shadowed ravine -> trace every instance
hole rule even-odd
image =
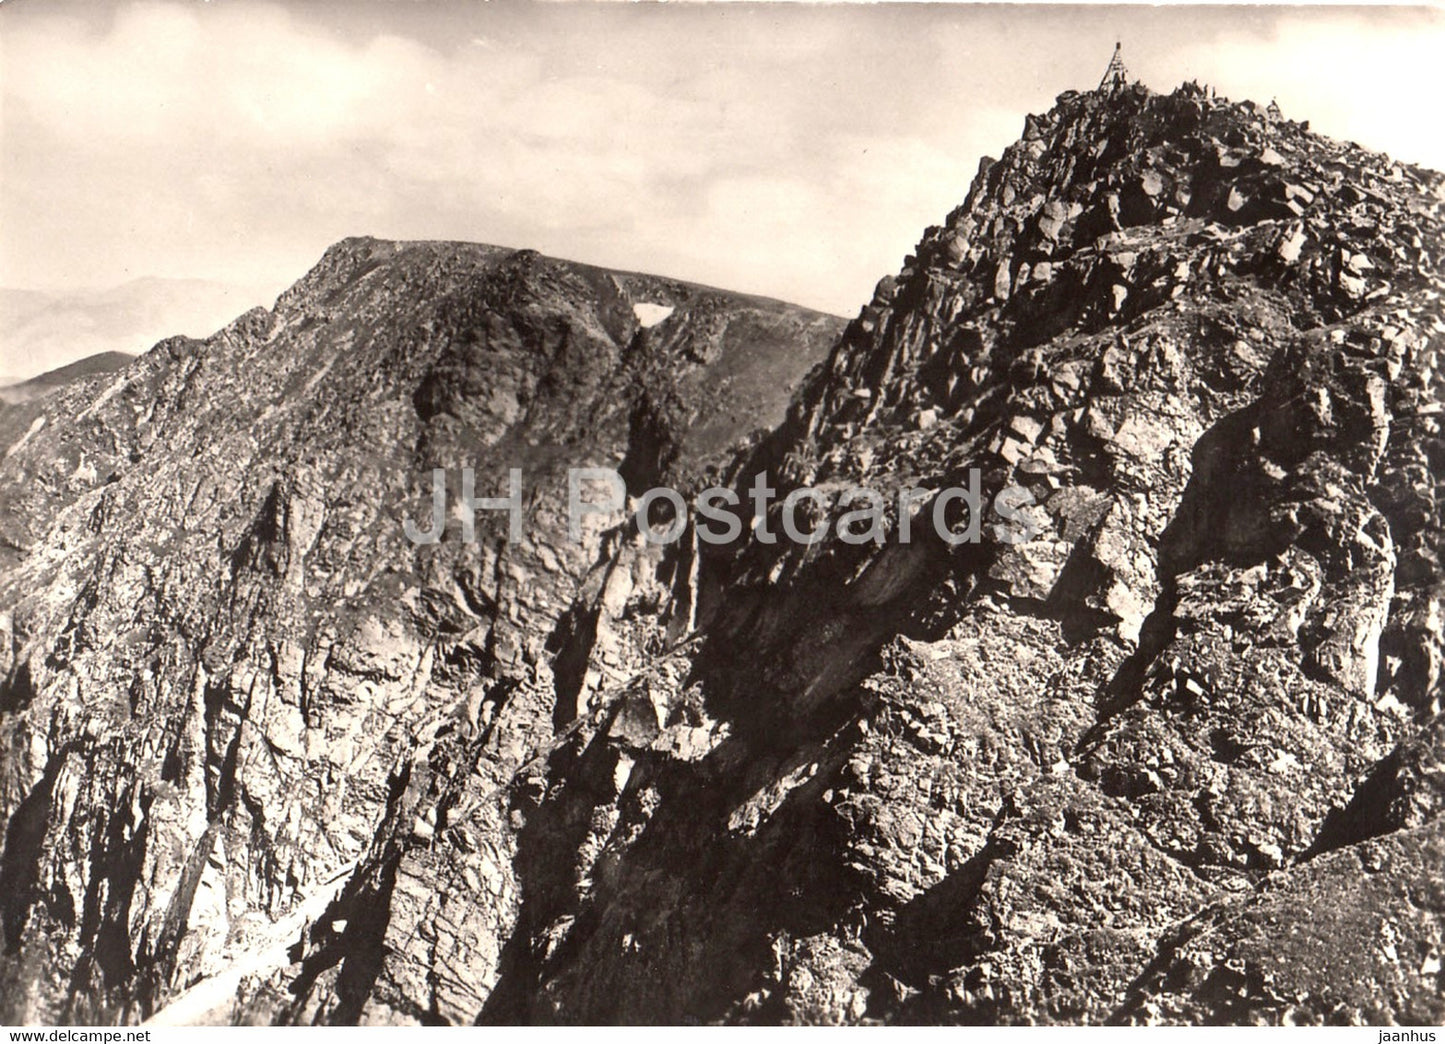
[[[278,301],[203,341],[172,338],[114,372],[83,373],[38,398],[0,408],[0,758],[0,1017],[7,1022],[476,1023],[1438,1023],[1445,1015],[1441,732],[1442,210],[1442,176],[1319,136],[1278,113],[1186,85],[1167,96],[1112,82],[1036,116],[851,322],[767,300],[481,245],[344,240]],[[626,511],[591,517],[580,545],[567,540],[567,468],[616,468],[634,499],[651,486],[747,488],[762,473],[781,500],[792,489],[924,489],[909,544],[891,507],[884,541],[708,545],[691,522],[674,544],[648,544]],[[508,468],[523,469],[521,540],[499,512],[481,513],[478,542],[410,543],[401,522],[429,518],[433,468],[446,469],[454,509],[461,467],[475,469],[478,496],[505,496]],[[1031,539],[1015,544],[996,509],[980,520],[980,541],[950,546],[923,524],[940,489],[964,485],[973,468],[987,497],[1023,489]]]

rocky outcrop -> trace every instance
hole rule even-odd
[[[26,380],[0,385],[0,408],[17,406],[43,396],[57,388],[87,376],[111,373],[130,363],[136,357],[125,352],[109,351],[89,356]]]
[[[0,468],[5,542],[1,794],[7,1015],[18,1019],[330,1022],[1438,1022],[1445,1011],[1440,902],[1441,606],[1441,176],[1311,134],[1306,126],[1189,84],[1168,96],[1113,82],[1037,116],[847,328],[795,308],[488,248],[345,242],[267,313],[252,313],[207,342],[168,341],[117,376],[60,391]],[[566,466],[617,467],[633,496],[654,483],[823,490],[863,485],[890,495],[878,540],[831,534],[818,542],[647,543],[624,513],[593,517],[581,546],[565,541]],[[507,495],[506,468],[523,468],[527,527],[518,540],[493,516],[478,543],[408,544],[400,520],[427,516],[431,468],[475,467],[479,496]],[[939,490],[967,484],[979,472],[978,540],[950,545],[924,525]]]
[[[506,805],[482,799],[575,713],[567,708],[623,670],[615,646],[660,641],[687,610],[653,574],[687,567],[594,526],[580,545],[566,539],[567,466],[620,467],[642,485],[718,465],[732,441],[780,421],[791,388],[837,337],[842,322],[786,305],[481,246],[341,242],[269,312],[252,311],[207,341],[169,340],[121,371],[73,383],[33,405],[38,417],[8,448],[0,478],[4,541],[0,809],[7,827],[3,852],[5,1021],[134,1021],[158,1012],[190,985],[272,954],[284,969],[294,937],[342,893],[381,921],[352,917],[341,990],[387,936],[450,887],[435,875],[461,873],[489,898],[460,912],[456,999],[437,1001],[449,1018],[480,999],[516,916],[515,828]],[[523,533],[513,541],[506,512],[478,511],[477,538],[416,546],[403,533],[404,518],[426,529],[435,467],[457,496],[463,467],[475,469],[475,496],[506,495],[508,468],[521,468]],[[644,328],[635,310],[647,302],[672,308],[668,319]],[[466,861],[434,859],[452,837],[471,847]]]

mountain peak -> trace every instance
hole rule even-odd
[[[1021,138],[994,161],[984,161],[963,203],[925,234],[898,274],[883,278],[835,354],[832,375],[814,384],[813,428],[833,414],[844,420],[877,416],[881,403],[910,398],[899,389],[918,373],[892,356],[897,314],[925,304],[936,324],[990,331],[1023,348],[1065,331],[1133,321],[1157,307],[1184,309],[1191,301],[1212,299],[1234,275],[1285,297],[1301,323],[1336,321],[1400,289],[1445,286],[1441,207],[1443,176],[1318,134],[1252,101],[1235,103],[1192,81],[1165,95],[1137,83],[1062,93],[1048,113],[1027,116]],[[972,395],[965,380],[939,401],[923,401],[923,407],[956,408]]]
[[[1166,95],[1128,81],[1118,49],[1102,84],[1037,115],[853,321],[665,279],[477,244],[343,239],[280,301],[201,342],[172,339],[118,371],[75,380],[0,414],[0,875],[0,1019],[48,1024],[181,1017],[274,1022],[1332,1022],[1439,1021],[1439,902],[1441,857],[1444,642],[1441,179],[1189,83]],[[661,487],[751,494],[753,523],[718,541],[676,506],[671,540],[650,540],[636,510]],[[618,499],[574,534],[574,469],[616,470]],[[505,493],[524,526],[490,510],[467,526],[474,499]],[[434,539],[418,541],[406,523],[431,517]]]

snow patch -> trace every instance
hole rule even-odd
[[[666,319],[675,311],[675,307],[652,303],[638,302],[633,305],[633,311],[640,325],[644,328],[649,328],[656,325]]]

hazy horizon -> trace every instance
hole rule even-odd
[[[962,201],[982,155],[997,156],[1062,90],[1094,88],[1118,38],[1133,76],[1160,91],[1194,78],[1235,99],[1277,100],[1287,116],[1409,162],[1445,168],[1445,130],[1422,107],[1445,93],[1445,15],[1431,8],[645,4],[386,2],[199,3],[168,0],[106,4],[58,0],[9,0],[0,10],[4,126],[0,168],[0,287],[57,291],[115,286],[143,277],[192,278],[277,292],[301,276],[331,243],[348,236],[479,241],[762,294],[845,315],[854,314],[880,276],[895,271],[922,231]]]

